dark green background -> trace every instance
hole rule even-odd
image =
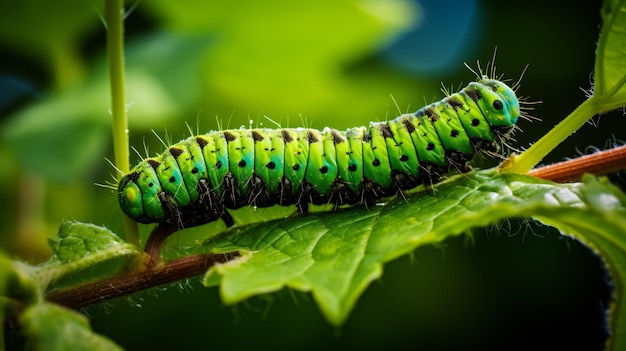
[[[472,242],[460,237],[445,242],[439,247],[419,248],[412,256],[387,264],[383,277],[366,291],[345,325],[336,329],[325,321],[309,295],[299,292],[285,291],[257,298],[233,307],[222,306],[216,289],[204,289],[195,279],[88,308],[94,329],[129,349],[317,349],[324,348],[460,350],[600,349],[607,334],[603,322],[609,291],[607,280],[598,258],[578,242],[526,220],[511,220],[488,229],[475,231]],[[401,109],[415,110],[425,102],[441,98],[440,83],[456,87],[473,79],[473,74],[463,67],[463,61],[475,68],[477,58],[485,65],[497,47],[497,71],[515,81],[528,64],[519,93],[533,101],[543,101],[532,113],[543,121],[520,121],[515,145],[523,149],[548,131],[586,98],[582,90],[591,88],[594,55],[599,32],[601,2],[529,1],[520,2],[480,1],[462,40],[465,45],[451,59],[450,66],[438,71],[409,71],[387,60],[384,45],[340,63],[341,83],[353,86],[353,96],[335,107],[318,106],[315,93],[306,103],[306,92],[298,91],[299,71],[289,72],[295,86],[292,96],[286,94],[267,100],[262,90],[241,86],[242,94],[259,100],[256,108],[225,99],[209,85],[200,96],[185,95],[187,87],[176,82],[176,71],[200,58],[184,55],[198,45],[224,38],[201,38],[187,42],[175,59],[147,54],[145,66],[162,66],[174,75],[163,79],[180,91],[181,106],[172,119],[151,121],[148,115],[131,130],[131,144],[143,152],[143,142],[151,145],[150,150],[161,150],[150,129],[163,136],[165,129],[174,141],[187,136],[185,121],[194,127],[199,114],[202,131],[217,128],[214,115],[236,127],[266,115],[294,126],[301,125],[300,114],[317,129],[327,125],[342,129],[398,115],[389,94],[393,95]],[[81,173],[35,181],[44,187],[37,219],[30,222],[40,229],[24,244],[16,218],[20,212],[20,185],[29,189],[29,177],[40,172],[24,166],[10,141],[3,139],[0,148],[3,170],[0,175],[3,210],[0,216],[1,242],[9,252],[35,260],[45,258],[45,235],[52,235],[63,219],[72,219],[104,225],[122,233],[114,193],[92,185],[110,180],[111,168],[103,159],[112,156],[108,124],[91,130],[106,141],[101,149],[96,148]],[[2,128],[7,131],[22,109],[62,92],[48,59],[5,38],[0,41],[0,65],[2,77],[13,77],[31,87],[13,97],[15,87],[2,87]],[[587,125],[546,158],[546,164],[577,155],[590,145],[602,148],[610,136],[625,139],[622,111],[594,118],[596,126]],[[156,33],[175,31],[148,2],[140,2],[127,21],[127,41],[129,52]],[[76,34],[77,51],[87,72],[101,67],[104,44],[104,28],[96,21]],[[433,34],[429,41],[420,42],[419,51],[434,55],[454,39]],[[310,13],[313,25],[301,24],[311,32],[320,31],[334,10],[330,5],[327,13]],[[444,20],[424,12],[425,22],[434,33],[455,30]],[[378,96],[381,102],[377,110],[365,113],[360,89],[365,97]],[[289,45],[267,48],[277,55],[289,55]],[[63,130],[68,139],[85,131],[79,126]],[[461,15],[466,7],[448,4],[448,14]],[[5,336],[9,343],[20,343],[18,333]],[[47,158],[46,150],[40,150],[36,157]],[[250,55],[240,61],[254,61],[257,57]],[[296,107],[287,103],[291,101],[304,101]],[[222,17],[237,18],[236,12]],[[45,116],[54,122],[57,115]]]

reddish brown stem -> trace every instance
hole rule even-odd
[[[584,156],[543,167],[531,170],[528,175],[561,183],[579,181],[584,173],[590,173],[596,175],[602,175],[617,171],[622,169],[626,169],[626,145]]]
[[[155,267],[160,260],[160,249],[165,240],[178,229],[174,227],[168,226],[169,225],[159,224],[151,233],[146,243],[144,250],[150,257],[149,267]]]
[[[204,254],[191,256],[175,260],[143,270],[122,275],[72,288],[66,290],[52,291],[46,296],[47,300],[56,303],[73,308],[77,308],[94,303],[102,302],[114,298],[126,295],[146,289],[200,275],[217,263],[222,263],[237,256],[237,252],[227,254],[205,255]]]

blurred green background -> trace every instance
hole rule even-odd
[[[478,59],[484,68],[497,46],[497,73],[515,82],[526,69],[518,94],[541,102],[532,113],[543,121],[520,121],[515,146],[525,149],[586,99],[584,90],[591,88],[595,48],[599,33],[601,2],[525,1],[315,1],[259,0],[181,1],[154,0],[131,3],[126,23],[127,96],[131,143],[141,155],[158,153],[164,148],[151,131],[175,143],[193,132],[240,126],[285,127],[303,126],[345,128],[391,118],[442,98],[441,84],[454,91],[476,78],[462,63],[475,67]],[[311,349],[328,348],[460,350],[601,349],[606,333],[603,322],[610,289],[600,259],[576,241],[525,220],[512,220],[487,230],[476,231],[472,241],[460,236],[437,247],[427,247],[386,266],[384,276],[367,290],[344,327],[335,328],[326,323],[309,295],[288,290],[231,307],[221,306],[216,289],[203,289],[195,279],[86,309],[95,329],[129,349],[269,348],[276,349]],[[65,219],[105,225],[124,237],[115,191],[94,185],[112,183],[115,171],[106,161],[112,154],[102,1],[64,0],[0,1],[0,195],[3,199],[0,214],[0,246],[14,256],[36,264],[49,256],[46,241]],[[604,148],[608,140],[626,138],[622,110],[596,118],[544,160],[546,164],[578,155],[590,146]],[[192,245],[199,239],[179,236],[170,245]],[[9,343],[20,343],[19,333],[5,336]],[[141,159],[133,153],[131,164]]]

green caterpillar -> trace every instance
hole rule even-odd
[[[513,90],[500,81],[484,77],[459,91],[412,114],[406,114],[385,122],[371,122],[368,127],[358,127],[340,131],[326,127],[323,131],[305,128],[263,129],[230,129],[191,137],[171,146],[161,155],[143,160],[120,180],[117,197],[125,215],[141,223],[162,223],[179,228],[196,226],[222,218],[229,227],[234,222],[227,210],[249,205],[261,207],[295,205],[303,213],[307,211],[309,203],[317,205],[331,203],[337,206],[372,202],[424,183],[435,183],[450,169],[468,170],[468,163],[478,151],[494,152],[513,130],[520,114],[520,104]]]

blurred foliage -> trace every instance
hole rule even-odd
[[[60,351],[72,349],[75,350],[110,351],[123,350],[108,338],[93,333],[88,320],[85,316],[74,311],[69,310],[56,305],[45,303],[41,303],[31,306],[21,314],[20,321],[25,327],[26,334],[38,336],[30,339],[26,347],[33,350],[56,350]]]
[[[245,1],[154,1],[128,2],[127,33],[127,75],[131,144],[144,156],[144,147],[154,154],[164,148],[150,130],[174,142],[189,134],[186,122],[194,132],[250,124],[274,127],[272,120],[283,126],[348,127],[390,118],[440,98],[439,83],[456,88],[475,78],[462,64],[480,61],[484,67],[496,48],[498,73],[516,81],[528,63],[519,93],[542,102],[533,114],[543,122],[521,121],[516,146],[525,148],[585,100],[581,89],[589,89],[600,20],[600,0],[574,5],[532,0],[524,2],[476,1],[468,12],[464,1],[450,1],[447,6],[455,12],[472,14],[457,31],[472,29],[462,40],[458,50],[436,50],[450,39],[436,35],[438,22],[449,32],[454,23],[436,19],[429,1]],[[221,307],[216,290],[154,291],[131,298],[145,307],[138,310],[121,301],[108,315],[100,305],[90,309],[95,329],[128,348],[191,348],[200,344],[231,347],[234,339],[242,346],[272,345],[276,348],[346,346],[401,348],[410,345],[443,349],[568,347],[598,348],[604,335],[601,324],[608,288],[598,259],[576,241],[557,237],[555,230],[523,224],[507,236],[506,229],[520,226],[505,222],[502,234],[476,235],[472,246],[459,239],[446,241],[445,257],[435,248],[418,249],[412,266],[403,259],[388,265],[382,284],[369,288],[346,325],[338,333],[326,324],[307,295],[279,293],[271,302],[261,297],[235,309]],[[55,234],[63,220],[78,220],[107,226],[123,236],[115,192],[93,184],[112,183],[110,129],[104,26],[99,18],[103,1],[59,0],[0,1],[0,195],[4,201],[0,217],[0,246],[12,255],[40,263],[50,256],[45,239]],[[548,157],[546,163],[572,157],[589,145],[602,146],[610,136],[625,140],[620,112],[601,116]],[[398,63],[393,57],[408,44],[412,50],[450,63],[432,76]],[[409,40],[411,33],[419,33],[421,24],[434,33],[418,42]],[[283,330],[283,339],[275,341],[275,329]],[[171,242],[189,244],[179,236]]]

